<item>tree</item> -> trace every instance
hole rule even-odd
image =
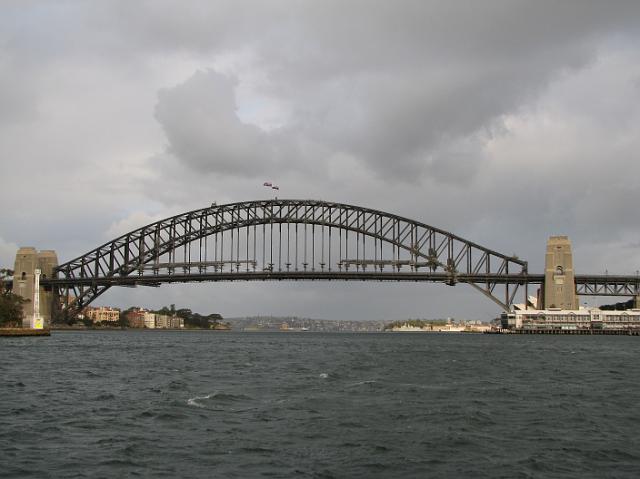
[[[3,268],[1,269],[0,270],[0,280],[3,280],[9,277],[12,277],[14,273],[14,271],[10,269]]]
[[[119,315],[118,326],[122,328],[128,328],[129,326],[129,321],[127,317],[127,313],[133,308],[129,308],[128,310],[120,311]]]
[[[21,297],[10,292],[4,292],[0,297],[0,325],[7,326],[20,327],[22,324],[23,313],[22,306],[26,301]]]
[[[11,291],[4,287],[4,280],[9,277],[13,276],[13,271],[9,269],[0,269],[0,282],[2,282],[2,288],[0,291],[0,325],[7,326],[19,327],[22,325],[23,311],[22,306],[27,300],[18,295],[13,294]]]
[[[190,328],[215,329],[220,325],[223,319],[221,315],[216,313],[210,314],[205,316],[198,313],[194,313],[190,308],[176,308],[175,304],[171,304],[170,307],[165,306],[159,310],[152,312],[172,316],[176,316],[183,319],[185,327]]]

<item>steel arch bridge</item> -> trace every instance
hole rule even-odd
[[[45,281],[62,295],[67,313],[79,311],[113,286],[157,285],[174,282],[277,280],[345,280],[438,282],[452,285],[465,282],[493,300],[505,310],[511,309],[517,291],[523,285],[526,299],[528,278],[526,261],[494,251],[435,227],[389,213],[352,205],[314,200],[272,199],[211,206],[170,217],[134,230],[57,267],[52,278]]]

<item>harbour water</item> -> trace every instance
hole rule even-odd
[[[630,478],[640,476],[640,345],[638,338],[618,336],[538,336],[408,333],[359,334],[110,331],[106,332],[53,332],[49,338],[3,338],[0,342],[0,477],[391,477],[478,477]]]

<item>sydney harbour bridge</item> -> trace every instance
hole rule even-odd
[[[462,284],[468,285],[491,299],[506,311],[511,310],[516,302],[527,302],[530,287],[544,285],[545,275],[529,273],[526,260],[503,254],[427,224],[385,212],[346,204],[311,200],[271,199],[210,206],[170,217],[139,228],[112,240],[72,260],[50,268],[40,281],[41,287],[51,295],[60,298],[65,314],[76,314],[112,287],[158,286],[164,283],[235,281],[380,281],[445,283],[452,286]],[[608,275],[575,275],[575,293],[581,295],[636,296],[640,293],[639,276]],[[25,278],[25,272],[20,273],[17,259],[14,281]]]

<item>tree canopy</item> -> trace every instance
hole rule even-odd
[[[26,300],[19,296],[14,294],[8,289],[4,287],[4,280],[9,277],[13,276],[13,270],[2,268],[0,271],[1,290],[0,291],[0,326],[12,326],[19,327],[22,323],[23,314],[22,305]]]
[[[176,316],[183,319],[186,327],[210,329],[209,328],[215,329],[224,319],[220,314],[216,313],[205,315],[193,312],[191,309],[187,308],[176,309],[175,305],[171,304],[169,307],[165,306],[159,310],[153,312],[170,316]]]

